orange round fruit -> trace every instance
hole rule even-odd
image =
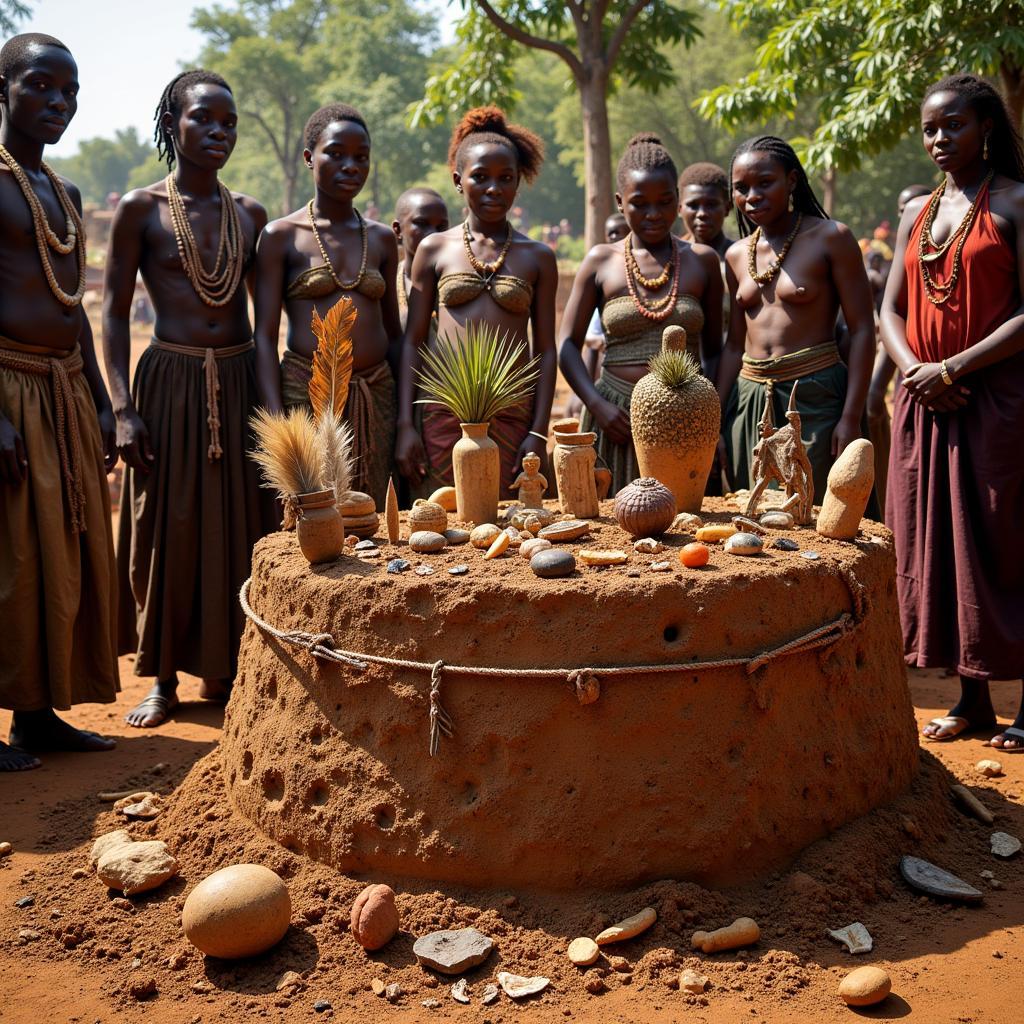
[[[700,567],[706,565],[709,560],[710,552],[708,547],[702,543],[696,542],[685,545],[680,551],[679,558],[683,566],[690,567]]]

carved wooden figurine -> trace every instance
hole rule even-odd
[[[540,462],[539,456],[534,453],[527,453],[522,460],[522,471],[510,485],[510,489],[519,491],[519,499],[526,508],[541,508],[543,496],[549,486],[546,477],[539,472]]]
[[[784,486],[787,497],[781,508],[793,514],[796,523],[803,525],[810,523],[814,491],[812,470],[800,432],[801,420],[795,404],[798,381],[795,381],[786,415],[787,425],[776,429],[773,422],[771,395],[767,396],[765,410],[760,422],[760,439],[753,449],[751,471],[752,487],[746,510],[746,516],[753,516],[763,492],[771,482],[776,482]]]

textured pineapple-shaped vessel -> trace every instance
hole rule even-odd
[[[641,475],[659,480],[673,492],[678,512],[699,512],[720,431],[720,402],[713,384],[701,374],[699,366],[685,351],[687,334],[683,328],[673,325],[664,330],[661,352],[650,360],[647,374],[636,385],[632,395],[630,412],[634,444]]]

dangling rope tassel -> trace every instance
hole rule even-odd
[[[208,450],[208,461],[214,461],[222,458],[222,450],[220,442],[220,432],[219,399],[220,385],[218,368],[214,349],[207,347],[204,359],[204,371],[207,396],[208,424],[210,439]]]
[[[442,733],[449,738],[454,734],[454,722],[440,703],[440,691],[444,664],[442,660],[438,660],[433,665],[431,673],[430,706],[429,720],[430,724],[429,752],[431,757],[435,756],[439,747],[440,736]]]

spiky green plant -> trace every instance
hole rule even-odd
[[[648,371],[654,376],[666,387],[674,389],[684,386],[700,376],[701,372],[699,364],[685,351],[670,349],[659,353],[652,357],[648,364]]]
[[[438,404],[444,406],[462,423],[488,423],[501,412],[525,401],[539,373],[536,358],[520,365],[523,344],[483,322],[469,322],[460,337],[441,336],[436,348],[423,350],[424,368],[418,374],[418,385],[426,397],[418,400],[418,404]]]

